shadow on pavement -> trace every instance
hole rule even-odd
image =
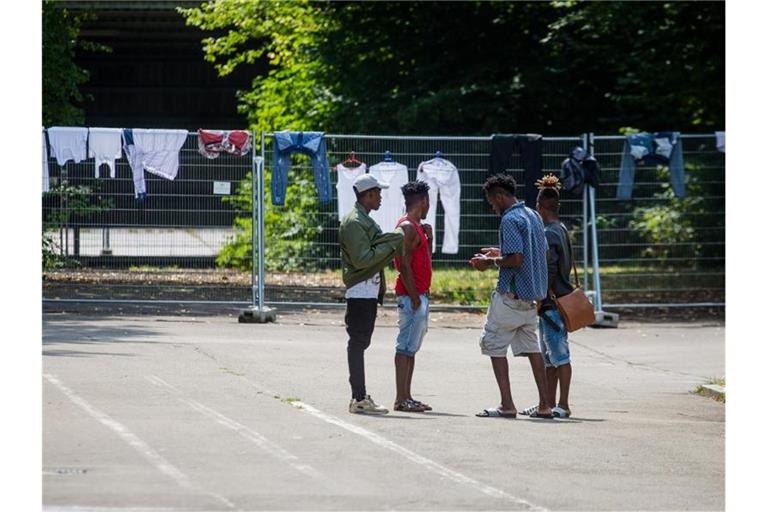
[[[64,317],[56,318],[48,316],[43,324],[42,336],[43,356],[85,357],[94,356],[114,356],[131,357],[136,354],[117,352],[90,351],[86,347],[102,347],[123,343],[168,344],[161,341],[154,341],[147,339],[161,335],[158,331],[142,327],[120,326],[119,328],[92,324],[88,319],[79,319],[73,322]],[[84,348],[81,350],[64,349],[59,347],[65,346],[69,349],[72,345]]]

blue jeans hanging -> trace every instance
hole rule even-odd
[[[271,183],[272,197],[272,204],[280,206],[284,205],[288,180],[288,174],[291,164],[291,153],[301,153],[309,156],[313,170],[315,183],[320,203],[330,202],[332,196],[330,172],[326,151],[326,145],[323,132],[298,132],[282,131],[274,133],[274,146],[272,166],[272,179]]]
[[[657,132],[653,134],[647,133],[628,135],[624,143],[624,149],[621,162],[616,199],[631,199],[634,185],[636,165],[636,155],[642,155],[641,159],[649,163],[656,163],[669,166],[672,189],[677,198],[685,198],[685,179],[682,142],[679,132]],[[671,145],[671,152],[664,142],[665,138]]]

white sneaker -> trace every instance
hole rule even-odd
[[[362,400],[355,400],[354,398],[350,401],[349,408],[350,413],[365,414],[376,414],[380,415],[387,414],[389,411],[385,408],[376,404],[370,396],[368,395]]]

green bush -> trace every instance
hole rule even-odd
[[[266,177],[265,194],[265,268],[271,271],[314,270],[319,266],[320,247],[315,242],[324,229],[319,219],[317,198],[311,169],[295,164],[292,168],[284,206],[274,206],[271,201],[269,172]],[[250,271],[252,262],[252,183],[250,172],[239,185],[235,195],[222,198],[242,214],[235,219],[234,226],[236,233],[235,237],[223,247],[216,260],[218,266]],[[305,158],[302,154],[297,158]]]
[[[694,260],[700,255],[702,247],[697,241],[697,232],[694,222],[704,211],[703,189],[697,182],[697,166],[686,166],[686,183],[687,193],[685,198],[680,199],[675,196],[669,181],[670,174],[668,166],[657,166],[658,181],[662,182],[662,191],[653,196],[664,203],[652,206],[635,208],[629,227],[637,232],[648,245],[642,252],[642,256],[663,261],[675,257],[685,257]]]
[[[53,198],[53,206],[43,220],[42,241],[42,271],[46,272],[73,263],[60,254],[60,249],[55,242],[50,233],[70,224],[73,220],[80,219],[92,214],[102,212],[113,208],[114,202],[110,199],[100,199],[89,186],[74,186],[65,181],[60,184],[52,186],[50,190],[44,194],[44,199]]]

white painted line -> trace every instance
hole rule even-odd
[[[163,457],[123,425],[91,405],[66,386],[55,376],[51,374],[43,374],[44,378],[59,389],[71,401],[83,409],[92,417],[115,432],[125,441],[160,471],[170,477],[181,487],[187,490],[196,490],[194,486],[186,475]],[[201,491],[233,509],[235,505],[225,498],[213,493]]]
[[[75,505],[69,506],[50,506],[43,505],[42,512],[179,512],[192,511],[193,509],[162,508],[140,507],[109,507],[79,506]],[[205,512],[195,509],[194,509],[194,512]]]
[[[525,507],[529,510],[546,512],[547,509],[488,485],[482,483],[416,453],[364,428],[344,421],[339,418],[323,412],[310,405],[300,401],[289,401],[290,405],[297,409],[305,411],[326,422],[335,425],[369,440],[375,444],[399,454],[435,473],[459,483],[464,484],[489,496],[507,500]],[[278,393],[265,388],[246,377],[241,377],[258,391],[268,396],[278,396]]]
[[[218,423],[234,431],[244,438],[252,442],[264,451],[298,471],[315,479],[325,480],[323,475],[311,466],[301,462],[299,458],[252,429],[194,400],[185,398],[177,388],[156,376],[150,375],[144,377],[155,385],[166,387],[174,392],[179,400],[204,415],[212,419]]]
[[[525,500],[480,482],[418,454],[391,441],[378,434],[325,413],[308,404],[298,401],[288,402],[293,406],[329,423],[361,436],[379,446],[404,456],[411,461],[434,473],[458,483],[466,485],[494,498],[503,499],[526,507],[530,510],[541,511],[547,510]]]

